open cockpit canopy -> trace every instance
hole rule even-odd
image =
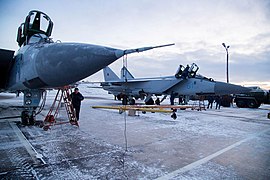
[[[50,18],[49,16],[42,12],[35,10],[32,11],[31,10],[26,18],[24,23],[22,23],[18,29],[17,38],[18,45],[21,46],[24,44],[28,44],[30,39],[33,35],[40,34],[39,37],[41,37],[45,35],[46,38],[50,37],[52,32],[53,27],[53,23]]]
[[[182,65],[181,64],[176,72],[175,77],[178,78],[185,78],[183,79],[188,78],[195,77],[197,72],[199,69],[199,67],[194,63],[192,63],[191,66],[188,65],[185,67]]]

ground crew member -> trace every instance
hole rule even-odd
[[[216,109],[220,109],[221,103],[222,98],[220,96],[216,96],[215,100],[216,104]]]
[[[208,104],[207,109],[209,109],[209,107],[212,109],[214,99],[213,96],[208,96]]]
[[[81,101],[85,99],[84,98],[81,93],[80,93],[78,88],[75,88],[73,93],[71,95],[72,104],[74,109],[75,109],[76,115],[77,120],[79,120],[79,115],[80,111]]]
[[[156,101],[155,102],[156,105],[160,105],[160,103],[161,103],[159,98],[157,97]]]
[[[183,104],[183,97],[181,96],[179,96],[179,100],[178,104],[181,105]]]
[[[175,94],[174,91],[172,91],[170,97],[170,104],[173,105],[174,105],[174,100],[176,96],[176,92]]]

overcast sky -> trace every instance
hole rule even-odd
[[[26,0],[0,0],[0,48],[17,50],[16,36],[18,27],[24,20],[29,11],[35,9],[42,11],[49,15],[54,23],[54,29],[52,35],[53,39],[65,42],[79,42],[102,45],[123,49],[151,46],[175,42],[176,46],[158,49],[128,56],[128,67],[135,77],[147,77],[169,75],[173,75],[180,64],[186,65],[195,62],[200,68],[199,73],[217,80],[226,82],[226,52],[221,43],[229,44],[229,64],[230,82],[238,84],[255,85],[270,89],[270,0],[202,0],[198,1],[192,0],[79,0],[75,1],[51,0],[42,1]],[[119,74],[122,66],[122,60],[118,60],[110,66]],[[94,81],[103,80],[102,73],[98,73],[87,79]]]

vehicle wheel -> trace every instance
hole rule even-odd
[[[247,102],[247,106],[250,108],[257,108],[261,105],[258,105],[258,102],[257,104],[255,100],[250,100]]]
[[[241,108],[245,108],[246,106],[245,102],[243,101],[236,101],[236,103],[237,107]]]

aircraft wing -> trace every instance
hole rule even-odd
[[[97,83],[105,84],[107,83],[114,84],[118,84],[133,83],[147,82],[155,80],[172,80],[176,79],[172,76],[168,76],[164,77],[160,77],[144,78],[138,78],[134,79],[120,80],[110,81],[98,82],[94,82]]]
[[[135,92],[139,90],[140,92],[143,88],[143,90],[145,93],[154,94],[159,94],[163,93],[177,84],[182,81],[182,80],[174,78],[166,78],[168,79],[162,78],[158,78],[154,79],[150,78],[151,79],[136,80],[138,79],[127,80],[127,82],[123,81],[111,82],[105,82],[101,83],[101,86],[107,90],[112,91],[110,92],[117,91],[121,91],[124,89],[128,89]]]
[[[130,84],[131,83],[141,83],[151,81],[149,80],[129,80],[125,81],[108,81],[99,83],[102,85],[100,86],[120,86],[124,85],[128,83]]]

